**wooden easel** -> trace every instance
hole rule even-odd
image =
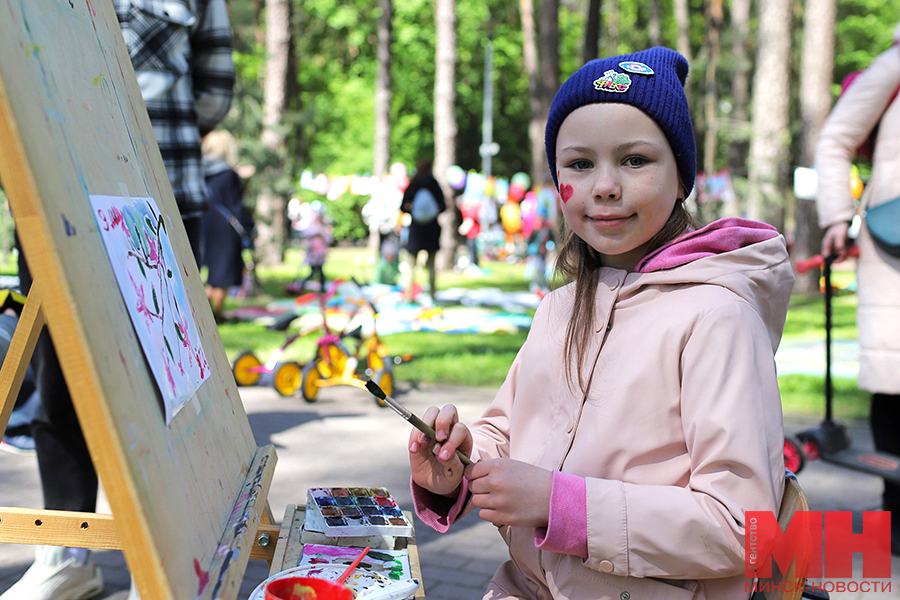
[[[0,14],[0,175],[15,217],[18,234],[35,280],[0,374],[0,430],[4,429],[42,326],[49,327],[90,452],[113,511],[113,516],[17,508],[0,508],[0,542],[122,549],[142,597],[157,600],[236,598],[249,557],[272,558],[276,532],[266,499],[276,460],[273,446],[257,447],[208,304],[111,3],[106,0],[2,0]],[[163,417],[160,394],[135,333],[90,207],[89,195],[153,197],[163,213],[212,374],[167,425]]]

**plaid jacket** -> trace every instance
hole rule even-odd
[[[113,0],[116,12],[182,218],[198,217],[209,207],[201,164],[201,137],[214,128],[226,115],[231,105],[235,75],[232,54],[230,27],[225,0]]]

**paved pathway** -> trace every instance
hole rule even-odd
[[[275,443],[279,458],[269,499],[278,521],[287,504],[303,502],[307,487],[327,485],[387,486],[406,510],[411,508],[405,446],[409,429],[406,423],[389,410],[378,408],[367,394],[349,387],[324,389],[317,404],[308,404],[298,399],[283,399],[268,387],[243,388],[242,395],[258,443]],[[448,534],[440,536],[418,522],[417,533],[428,600],[458,600],[479,599],[496,567],[504,560],[507,552],[494,527],[471,514]],[[881,480],[818,462],[810,464],[799,477],[813,510],[852,510],[859,517],[860,511],[878,509]],[[438,386],[414,387],[401,383],[395,397],[420,414],[428,405],[454,402],[459,406],[464,420],[474,419],[492,397],[493,390]],[[41,497],[35,458],[0,454],[0,506],[41,507]],[[32,560],[32,547],[0,544],[0,593],[19,578]],[[105,595],[128,588],[129,576],[121,551],[103,551],[96,553],[107,583]],[[892,594],[832,594],[835,600],[882,598],[900,599],[900,557],[894,557]],[[239,599],[243,600],[268,573],[264,561],[250,561]],[[788,419],[787,430],[795,431],[815,423],[816,419]],[[866,427],[854,428],[854,439],[860,444],[870,444]]]

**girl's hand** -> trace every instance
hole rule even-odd
[[[496,525],[507,525],[521,527],[547,527],[549,520],[549,512],[552,484],[552,472],[530,464],[510,459],[493,459],[478,462],[466,468],[466,476],[469,481],[469,490],[472,494],[472,504],[480,509],[479,517]]]
[[[457,408],[452,405],[446,405],[442,409],[432,406],[422,415],[422,420],[433,428],[437,434],[438,444],[414,428],[409,439],[409,447],[411,474],[415,483],[434,493],[446,496],[452,496],[460,485],[463,475],[463,466],[455,451],[458,447],[466,456],[471,454],[473,442],[471,433],[465,425],[459,422]]]
[[[834,254],[840,255],[836,262],[840,262],[846,258],[849,250],[848,237],[848,232],[850,223],[844,222],[840,222],[829,227],[824,234],[822,242],[822,257],[826,258]]]

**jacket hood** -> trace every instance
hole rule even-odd
[[[726,288],[754,307],[768,327],[773,350],[777,349],[782,334],[794,278],[784,238],[770,225],[744,219],[721,219],[703,228],[686,234],[649,255],[638,264],[638,271],[627,275],[620,297],[633,294],[643,287],[704,283]]]

